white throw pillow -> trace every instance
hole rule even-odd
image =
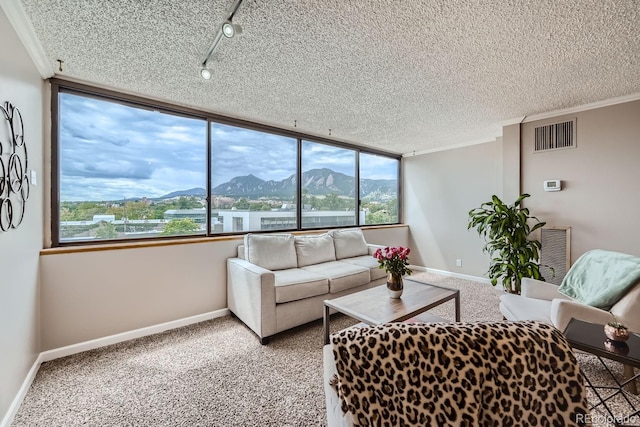
[[[244,236],[245,256],[246,260],[261,267],[271,270],[279,270],[297,267],[297,261],[293,235],[289,234],[247,234]]]
[[[336,260],[334,245],[332,237],[328,233],[315,236],[295,236],[295,247],[297,255],[298,267],[301,267]]]
[[[334,230],[330,233],[334,240],[336,259],[342,259],[365,255],[368,255],[368,248],[362,232],[360,229],[346,229],[344,230]]]

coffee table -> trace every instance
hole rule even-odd
[[[398,322],[410,319],[415,316],[450,300],[455,299],[455,321],[460,322],[460,290],[430,284],[416,280],[404,278],[404,289],[401,298],[390,298],[387,291],[386,284],[329,300],[324,300],[324,314],[323,321],[324,343],[329,344],[329,326],[331,309],[363,322],[368,325],[374,325],[392,322]]]

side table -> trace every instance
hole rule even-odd
[[[596,356],[616,384],[616,387],[594,385],[587,375],[583,374],[588,385],[594,392],[600,402],[590,407],[593,409],[601,405],[605,408],[616,426],[623,425],[619,420],[623,419],[629,419],[640,414],[637,406],[640,402],[638,397],[626,390],[624,386],[635,385],[634,381],[640,377],[640,373],[634,375],[633,368],[640,368],[640,336],[634,333],[630,334],[626,343],[615,348],[605,345],[607,338],[604,333],[604,325],[586,322],[572,318],[563,333],[572,348],[586,352]],[[607,401],[620,394],[634,411],[623,417],[614,415]],[[620,382],[605,363],[603,359],[608,359],[622,363],[625,367],[625,374],[631,373]],[[598,390],[613,390],[613,393],[606,396]]]

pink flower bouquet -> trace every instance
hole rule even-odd
[[[396,276],[409,275],[413,272],[408,267],[409,261],[408,256],[410,252],[410,249],[399,246],[397,247],[386,247],[383,249],[377,249],[373,255],[378,261],[380,269],[385,269],[386,272]]]

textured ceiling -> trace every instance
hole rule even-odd
[[[51,66],[57,70],[57,59],[65,60],[61,76],[288,129],[297,121],[297,130],[327,137],[331,128],[331,138],[399,153],[421,152],[488,139],[501,133],[501,123],[517,118],[640,93],[640,1],[634,0],[407,1],[389,0],[244,0],[233,20],[242,25],[244,34],[221,42],[208,65],[214,76],[209,82],[201,78],[198,70],[232,1],[118,0],[24,0],[20,1]]]

